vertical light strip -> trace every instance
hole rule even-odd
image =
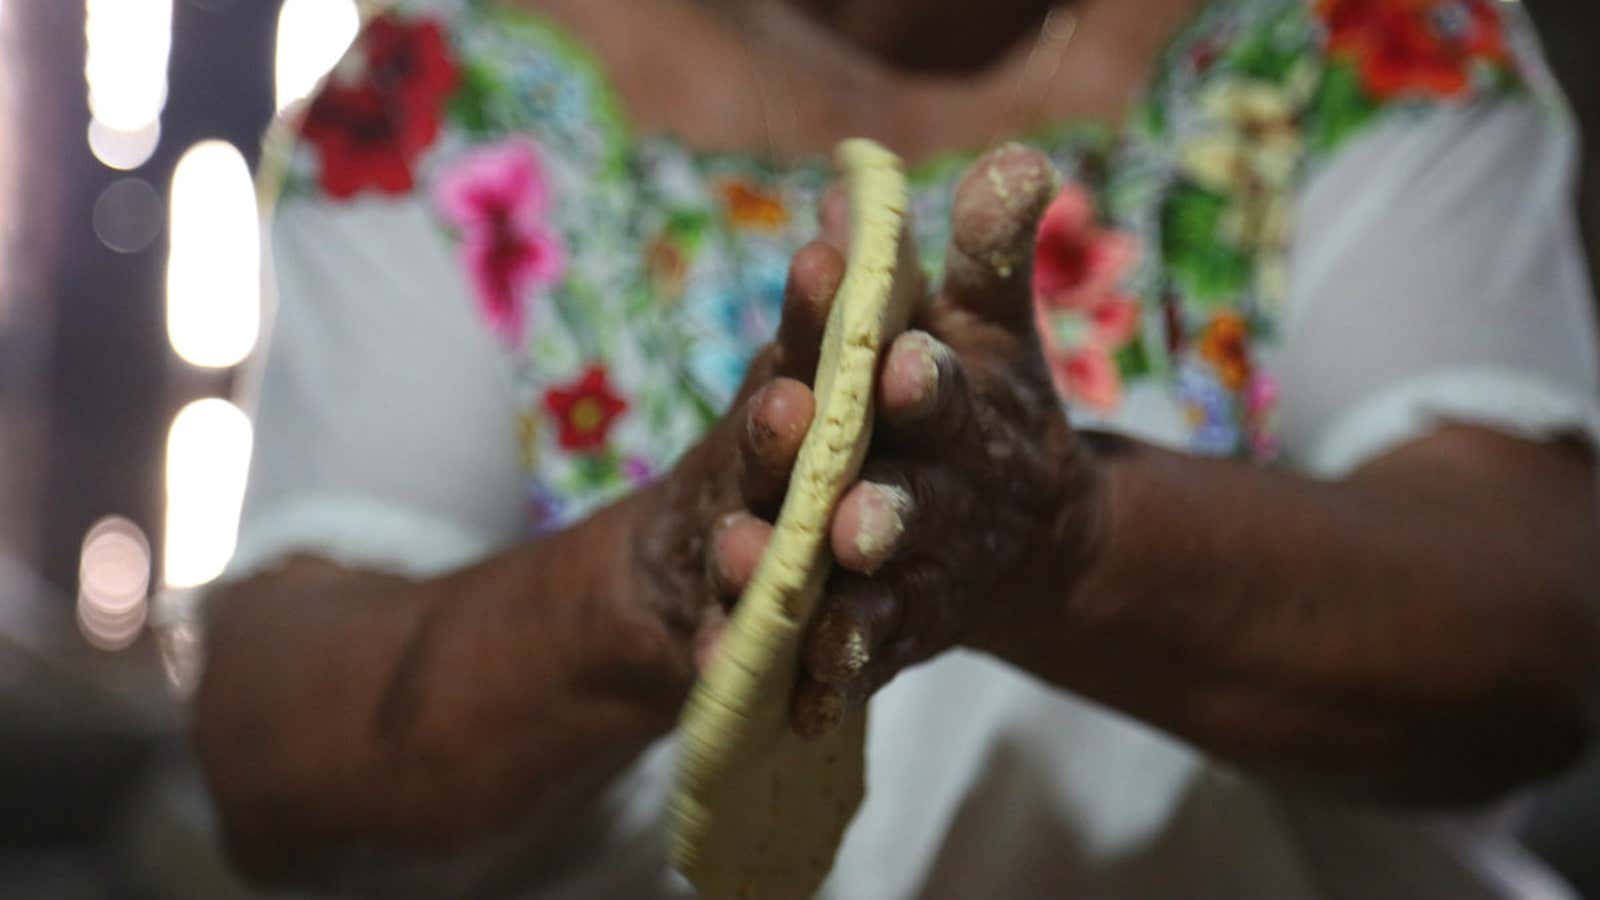
[[[284,0],[278,20],[276,43],[276,98],[279,111],[312,93],[320,79],[338,62],[358,34],[360,23],[359,11],[354,0]]]
[[[252,429],[248,417],[236,406],[222,399],[208,398],[189,403],[175,418],[168,436],[166,475],[166,513],[164,551],[164,583],[171,588],[188,588],[205,584],[221,574],[233,552],[251,452]]]
[[[257,341],[260,324],[260,236],[254,186],[245,160],[231,144],[215,140],[198,143],[184,154],[175,171],[171,190],[167,287],[167,330],[173,350],[184,360],[199,367],[226,368],[240,363],[251,353]]]
[[[99,159],[111,168],[130,169],[142,165],[154,151],[159,135],[159,120],[167,98],[167,75],[172,35],[172,0],[88,0],[86,7],[86,49],[85,72],[89,106],[94,122],[91,128],[91,148]]]

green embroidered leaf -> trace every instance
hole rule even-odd
[[[1240,75],[1262,80],[1275,82],[1282,81],[1294,64],[1302,58],[1299,48],[1286,45],[1275,39],[1273,29],[1259,29],[1240,41],[1226,56],[1231,68]]]
[[[1331,62],[1311,102],[1310,127],[1310,146],[1314,153],[1325,153],[1331,151],[1370,121],[1380,108],[1362,84],[1359,72],[1348,61]]]
[[[587,486],[596,487],[613,483],[620,478],[620,466],[614,449],[608,447],[589,455],[579,456],[574,459],[576,474],[581,483]]]
[[[499,90],[499,85],[493,72],[481,64],[466,62],[461,67],[459,83],[449,102],[447,113],[467,133],[480,137],[489,134],[493,126],[488,110],[490,97]]]
[[[1158,141],[1165,137],[1167,129],[1167,113],[1164,102],[1151,98],[1142,103],[1138,112],[1137,120],[1143,127],[1149,137]]]
[[[1250,258],[1235,248],[1224,245],[1218,233],[1220,220],[1228,208],[1228,198],[1190,184],[1177,187],[1162,209],[1162,253],[1172,277],[1194,300],[1210,303],[1236,299],[1248,284],[1252,268]]]
[[[1115,353],[1115,362],[1119,373],[1124,381],[1144,376],[1150,373],[1153,368],[1142,337],[1137,336]]]
[[[1487,84],[1485,91],[1492,95],[1497,95],[1514,93],[1525,89],[1525,85],[1519,71],[1513,67],[1502,64],[1491,63],[1485,66],[1488,70],[1485,80]]]
[[[710,214],[703,210],[680,209],[672,213],[665,227],[665,231],[686,251],[690,253],[697,251],[707,230],[712,226],[712,219]]]

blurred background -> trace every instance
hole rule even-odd
[[[207,805],[184,746],[182,697],[193,681],[193,632],[185,617],[185,597],[220,573],[230,554],[249,454],[250,420],[234,403],[237,371],[259,345],[259,241],[252,176],[263,130],[275,112],[305,95],[354,37],[360,15],[355,0],[0,0],[0,898],[218,898],[253,896],[229,878],[211,843]],[[1527,0],[1591,147],[1582,201],[1592,259],[1600,246],[1600,13],[1591,0]],[[1595,898],[1600,898],[1600,763],[1600,759],[1543,792],[1526,825],[1525,839]]]

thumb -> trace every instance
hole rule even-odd
[[[1032,332],[1032,267],[1035,236],[1039,221],[1061,185],[1059,174],[1044,153],[1016,144],[1008,144],[986,154],[968,170],[957,189],[953,206],[951,243],[947,251],[941,301],[1019,334]]]

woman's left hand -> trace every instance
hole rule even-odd
[[[988,646],[1007,643],[1006,631],[1064,601],[1092,554],[1103,516],[1102,492],[1093,456],[1069,425],[1049,375],[1034,328],[1031,279],[1035,227],[1060,184],[1050,162],[1036,151],[1008,145],[976,162],[958,187],[943,283],[907,331],[893,342],[880,365],[874,440],[860,481],[845,494],[830,528],[836,567],[802,653],[803,674],[792,711],[793,726],[801,735],[821,735],[904,668],[957,645]],[[751,576],[772,526],[755,515],[739,513],[724,521],[713,536],[714,565],[727,592],[736,595]],[[836,191],[824,205],[824,239],[843,247],[843,198]],[[771,515],[781,492],[746,498],[752,510]],[[775,450],[779,466],[792,465],[793,441]],[[762,430],[758,404],[750,428]]]

